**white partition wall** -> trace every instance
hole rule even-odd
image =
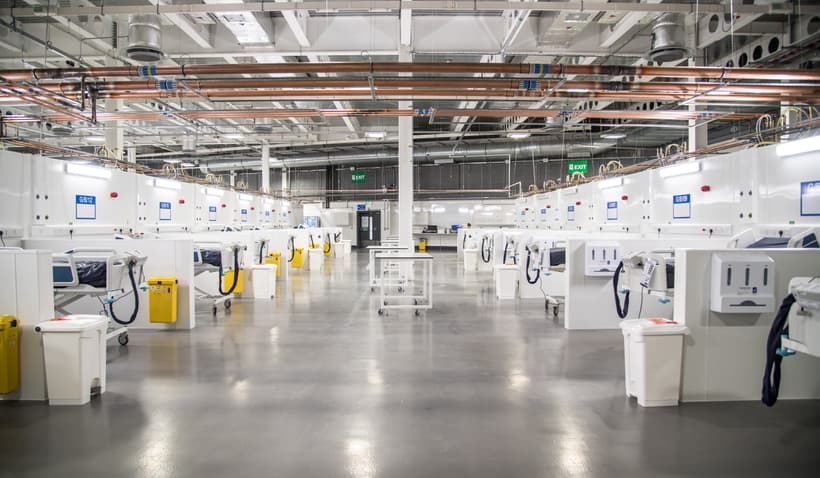
[[[764,368],[766,341],[775,313],[753,314],[721,314],[710,311],[711,280],[710,271],[711,258],[714,253],[737,253],[737,250],[706,249],[702,250],[682,250],[678,252],[675,278],[676,284],[675,319],[689,327],[690,334],[685,341],[681,397],[682,401],[760,400]],[[802,354],[783,358],[780,398],[820,398],[820,359]],[[753,252],[766,255],[775,260],[775,277],[776,303],[778,307],[786,295],[789,279],[799,276],[816,276],[820,270],[820,251],[806,249],[778,250],[768,249]]]
[[[30,239],[23,241],[24,248],[48,251],[54,253],[60,253],[73,248],[85,248],[110,249],[121,252],[137,249],[148,257],[144,267],[146,278],[154,276],[165,277],[176,277],[179,281],[177,317],[177,324],[149,323],[147,293],[139,292],[140,308],[136,321],[130,327],[137,329],[192,329],[195,325],[193,282],[194,271],[193,256],[193,242],[189,240],[152,240],[76,239],[72,240],[60,239]],[[74,313],[97,314],[101,309],[100,303],[95,298],[86,298],[71,306],[70,311]],[[120,319],[129,317],[133,307],[133,298],[129,296],[117,302],[114,307]],[[128,283],[126,290],[131,287]]]

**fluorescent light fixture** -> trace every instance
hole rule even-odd
[[[527,132],[509,132],[507,136],[512,139],[523,139],[527,138],[531,136],[531,133]]]
[[[239,133],[228,133],[230,134],[226,134],[223,136],[227,139],[231,139],[236,140],[241,139],[245,138],[243,137],[245,136]]]
[[[66,173],[76,175],[105,179],[110,179],[112,175],[111,170],[97,167],[73,163],[66,163]]]
[[[179,159],[164,159],[163,161],[164,163],[173,164],[180,164],[182,161]]]
[[[181,165],[184,168],[191,168],[197,166],[193,163],[189,162],[182,162]]]
[[[616,177],[608,179],[599,181],[597,186],[601,189],[606,189],[623,185],[623,177]]]
[[[103,136],[87,136],[86,135],[85,140],[89,142],[94,142],[101,143],[105,142],[105,137]]]
[[[573,195],[578,193],[578,189],[577,185],[572,187],[566,188],[561,190],[564,196],[565,195]]]
[[[600,135],[602,139],[622,139],[628,136],[624,133],[605,133]]]
[[[290,206],[290,202],[286,200],[283,200],[282,202],[282,206],[286,206],[284,207]]]
[[[776,147],[776,154],[781,157],[796,155],[820,150],[820,135],[810,137],[779,144]]]
[[[436,213],[443,213],[446,211],[445,207],[440,206],[438,207],[433,207],[431,210],[431,212]]]
[[[177,190],[181,190],[181,183],[177,181],[170,180],[161,178],[155,178],[154,183],[155,187],[166,189]]]
[[[671,177],[693,173],[700,171],[702,165],[698,162],[687,162],[679,164],[665,167],[659,169],[660,176],[664,178]]]
[[[465,207],[459,207],[458,210],[458,212],[463,214],[470,213],[471,211],[469,208]]]
[[[434,160],[434,164],[438,165],[445,164],[453,164],[455,159],[451,158],[443,158],[441,159],[436,159]]]
[[[241,192],[238,196],[239,200],[248,202],[252,201],[253,197],[251,195],[245,194],[241,194]]]
[[[218,197],[222,197],[224,193],[224,191],[219,189],[211,188],[205,188],[205,193],[207,196]]]
[[[384,131],[369,131],[365,132],[365,137],[373,139],[384,139],[387,135],[388,134]]]
[[[476,204],[474,207],[475,210],[479,210],[483,209],[483,205],[479,204]]]
[[[264,204],[269,206],[274,204],[274,200],[269,198],[263,198],[263,202]]]

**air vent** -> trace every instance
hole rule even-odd
[[[690,54],[685,46],[685,39],[684,20],[681,15],[672,13],[667,13],[659,16],[652,28],[651,43],[649,54],[649,59],[658,63],[664,63],[682,60]]]
[[[270,119],[259,119],[254,122],[253,128],[253,132],[259,134],[272,134],[272,125]]]
[[[161,35],[160,16],[153,14],[145,15],[132,15],[129,20],[129,30],[128,37],[129,41],[126,51],[127,58],[143,63],[153,63],[159,61],[164,55],[161,45]]]
[[[72,135],[74,131],[70,123],[68,123],[60,124],[62,123],[52,124],[51,131],[55,136],[68,136]]]

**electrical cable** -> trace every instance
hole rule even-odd
[[[234,270],[233,281],[231,286],[228,291],[223,291],[223,286],[222,282],[223,274],[223,266],[220,260],[218,279],[218,288],[219,292],[222,296],[226,296],[232,294],[236,288],[238,283],[240,271],[239,266],[239,247],[233,247],[234,263],[233,272]]]
[[[295,246],[294,237],[290,235],[288,245],[288,249],[290,252],[290,256],[288,260],[288,263],[294,262],[293,261],[295,257]]]
[[[612,280],[616,311],[620,319],[626,318],[628,314],[630,293],[628,289],[625,292],[625,298],[622,306],[618,295],[619,293],[618,288],[619,278],[624,266],[623,261],[621,261],[615,270]]]
[[[788,326],[787,322],[789,313],[792,306],[796,301],[793,294],[789,294],[784,299],[778,311],[768,335],[766,346],[766,360],[762,388],[761,402],[770,407],[776,403],[778,397],[781,377],[781,364],[783,356],[777,353],[782,343],[781,339],[784,334],[788,334]]]
[[[326,241],[323,247],[323,251],[325,254],[329,254],[331,249],[331,245],[330,232],[326,233]]]
[[[492,254],[492,245],[490,240],[488,240],[488,236],[482,236],[482,252],[481,250],[482,261],[485,263],[490,263]]]
[[[139,310],[139,300],[138,289],[135,277],[134,276],[134,270],[135,260],[129,260],[128,266],[129,278],[131,283],[134,300],[134,307],[131,315],[128,320],[120,320],[116,315],[113,308],[114,302],[108,303],[109,312],[112,320],[121,325],[128,325],[132,323],[136,320]]]
[[[643,309],[645,291],[642,288],[640,296],[640,301],[639,310],[637,318],[640,319],[642,315],[642,307]]]
[[[262,240],[260,241],[259,258],[259,264],[262,264],[264,261],[264,251],[266,243],[266,240]]]
[[[536,284],[539,280],[541,271],[540,267],[536,269],[535,277],[531,279],[530,273],[531,257],[532,253],[529,247],[527,249],[527,255],[525,269],[525,273],[526,279],[529,284]]]

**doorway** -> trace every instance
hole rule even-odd
[[[373,245],[380,245],[381,239],[381,211],[357,211],[357,248],[364,248]]]

